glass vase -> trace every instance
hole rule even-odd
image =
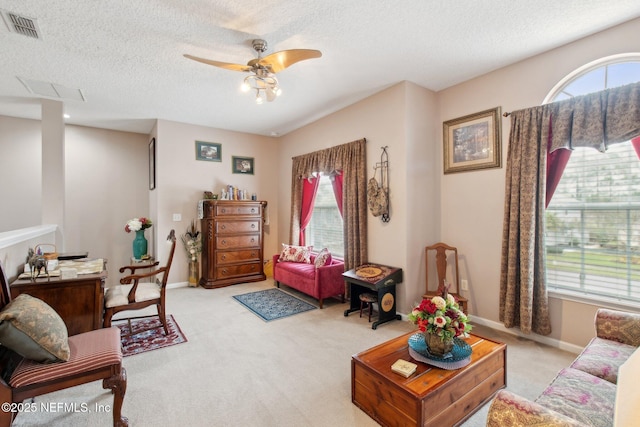
[[[147,249],[148,243],[146,237],[145,239],[144,230],[135,231],[136,235],[133,241],[133,256],[136,260],[140,260],[143,256],[147,254]]]

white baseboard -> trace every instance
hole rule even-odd
[[[502,323],[471,315],[468,316],[472,324],[482,325],[492,329],[544,344],[556,348],[576,354],[579,354],[584,348],[584,347],[562,341],[556,339],[543,336],[534,333],[530,334],[525,334],[516,329],[504,327]],[[407,315],[401,313],[402,321],[408,321]]]
[[[175,283],[167,284],[166,288],[169,289],[179,288],[188,286],[188,282],[186,281],[184,282],[179,282]]]
[[[573,353],[578,354],[584,349],[584,347],[569,343],[556,339],[547,337],[534,333],[530,334],[526,334],[514,328],[507,328],[501,323],[471,315],[469,317],[472,324],[482,325],[501,332],[505,332],[516,336],[534,341],[556,348]]]

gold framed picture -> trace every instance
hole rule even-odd
[[[444,174],[452,173],[501,167],[501,106],[444,122],[443,132]]]

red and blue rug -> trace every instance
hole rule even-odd
[[[164,330],[158,317],[153,317],[131,321],[131,329],[134,333],[130,334],[129,326],[126,320],[115,322],[112,323],[121,330],[121,339],[123,356],[129,356],[170,346],[182,343],[187,342],[186,338],[178,325],[172,315],[167,315],[167,324],[169,331],[169,335],[165,335]]]

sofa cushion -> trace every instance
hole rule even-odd
[[[315,270],[316,268],[314,264],[284,262],[286,263],[278,263],[278,267],[281,271],[285,271],[286,277],[298,277],[306,279],[315,280]],[[282,279],[284,280],[286,284],[286,280]]]
[[[289,262],[304,263],[311,264],[311,252],[314,246],[302,246],[288,245],[283,243],[279,261],[284,262]]]
[[[562,426],[566,427],[573,426],[583,426],[582,424],[557,412],[551,410],[539,404],[505,390],[500,390],[491,404],[487,418],[486,427],[493,427],[516,426]]]
[[[56,311],[43,301],[27,294],[21,294],[8,304],[0,313],[0,343],[24,357],[39,362],[67,361],[70,355],[67,326]]]
[[[588,426],[612,426],[615,403],[616,387],[613,383],[579,370],[571,368],[562,369],[553,381],[536,401],[540,405],[553,410]]]
[[[583,371],[604,379],[612,383],[617,383],[618,371],[619,367],[633,354],[637,347],[635,347],[615,341],[595,337],[591,341],[583,350],[583,351],[569,367]]]
[[[323,248],[318,254],[315,258],[315,259],[314,263],[316,268],[331,264],[332,258],[331,254],[328,248]]]

